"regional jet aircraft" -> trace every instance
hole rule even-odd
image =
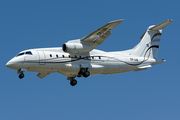
[[[112,34],[109,32],[113,29],[124,20],[118,20],[110,22],[81,39],[71,40],[61,46],[63,47],[51,48],[45,48],[33,49],[25,50],[19,53],[6,64],[7,67],[16,70],[19,75],[20,80],[24,77],[24,72],[27,71],[38,72],[37,76],[40,78],[44,78],[51,73],[57,72],[67,76],[67,80],[70,80],[70,84],[74,87],[77,83],[77,80],[75,80],[75,77],[88,77],[93,75],[102,74],[110,74],[121,73],[131,71],[138,71],[145,70],[153,65],[166,62],[163,60],[156,60],[158,50],[161,36],[163,27],[164,28],[174,20],[167,20],[157,25],[153,25],[149,27],[146,32],[142,35],[140,43],[133,48],[128,50],[123,51],[107,52],[95,49],[98,46],[108,37]]]

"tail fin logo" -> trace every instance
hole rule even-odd
[[[154,35],[151,39],[152,42],[154,38],[159,35],[161,36],[162,33],[158,33],[154,34]]]

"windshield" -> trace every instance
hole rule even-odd
[[[24,51],[23,53],[19,53],[19,54],[15,56],[17,57],[23,55],[24,55]]]
[[[27,54],[32,55],[32,52],[30,51],[28,51],[24,54]]]
[[[18,55],[15,56],[17,57],[25,54],[28,55],[32,55],[32,52],[30,51],[26,51],[28,52],[23,52],[18,54]]]

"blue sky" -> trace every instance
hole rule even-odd
[[[141,0],[105,0],[101,1],[95,0],[88,1],[80,0],[72,1],[74,0],[63,1],[53,0],[49,1],[45,0],[30,0],[32,1],[19,0],[15,1],[11,0],[2,0],[0,3],[0,18],[1,60],[0,64],[1,68],[0,91],[0,120],[60,120],[58,119],[67,120],[111,120],[109,119],[118,120],[180,120],[180,88],[179,69],[180,65],[179,48],[179,34],[180,18],[179,14],[180,8],[180,0],[153,0],[149,1]],[[23,81],[18,78],[17,71],[6,68],[5,64],[20,51],[32,48],[57,47],[61,47],[63,43],[73,39],[81,38],[107,23],[119,19],[126,19],[112,31],[111,36],[96,49],[107,51],[118,51],[132,48],[140,41],[140,37],[144,33],[148,26],[162,22],[168,19],[172,19],[175,21],[163,30],[160,47],[158,54],[158,59],[167,59],[166,63],[160,64],[152,67],[147,70],[138,72],[132,72],[110,75],[99,75],[86,78],[78,78],[78,84],[74,87],[70,86],[69,81],[66,80],[66,76],[56,73],[51,74],[43,79],[39,79],[36,72],[26,72]]]

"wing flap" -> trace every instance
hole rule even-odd
[[[50,74],[49,72],[44,72],[42,73],[38,73],[37,76],[42,79],[43,78]]]

